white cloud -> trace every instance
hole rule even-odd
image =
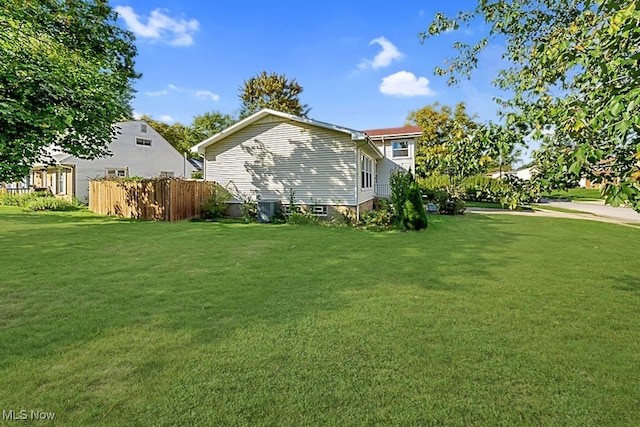
[[[196,19],[186,20],[181,18],[177,19],[169,16],[164,13],[167,10],[159,9],[153,10],[149,16],[145,18],[136,14],[132,7],[128,6],[116,6],[115,10],[124,20],[128,29],[138,37],[149,39],[166,43],[175,46],[188,46],[193,44],[193,35],[199,28],[199,23]]]
[[[393,60],[399,60],[404,56],[389,40],[384,37],[379,37],[371,41],[368,45],[377,44],[382,47],[382,51],[375,56],[373,60],[363,59],[358,66],[359,69],[365,69],[369,68],[376,69],[390,65]]]
[[[416,77],[413,73],[405,71],[400,71],[383,78],[379,88],[380,92],[387,95],[402,97],[423,96],[431,96],[436,94],[432,89],[428,87],[430,81],[425,77]]]
[[[195,96],[201,98],[206,99],[210,99],[214,101],[218,101],[220,97],[216,94],[210,91],[204,90],[199,90],[195,91]]]
[[[161,121],[164,122],[172,122],[173,120],[172,116],[168,115],[161,115],[160,118]]]
[[[160,96],[167,95],[170,93],[166,90],[161,90],[159,91],[149,91],[145,92],[146,95],[151,96]]]
[[[134,119],[137,120],[142,119],[140,118],[144,115],[143,114],[138,112],[134,110],[132,113]]]
[[[172,84],[168,84],[165,89],[160,90],[156,91],[149,91],[145,92],[146,95],[151,96],[156,96],[169,95],[174,93],[185,94],[189,96],[194,96],[200,98],[214,101],[218,101],[221,97],[217,94],[208,90],[185,88],[187,87],[182,87]]]

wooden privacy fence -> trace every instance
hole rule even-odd
[[[106,180],[90,180],[89,197],[89,209],[95,213],[146,220],[167,221],[176,221],[194,218],[201,216],[201,205],[211,195],[213,183],[198,181],[191,181],[176,179],[151,179],[138,181]]]

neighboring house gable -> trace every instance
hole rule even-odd
[[[204,175],[206,180],[216,182],[230,189],[236,197],[236,203],[244,198],[258,196],[263,200],[273,200],[288,203],[290,191],[294,191],[296,202],[307,205],[344,206],[352,207],[357,211],[363,206],[372,205],[374,196],[375,165],[382,155],[365,133],[342,127],[271,110],[264,109],[192,147],[192,151],[200,153],[204,158]]]
[[[106,176],[121,177],[137,176],[146,177],[154,177],[161,176],[190,178],[191,173],[197,169],[181,155],[177,150],[146,122],[142,120],[115,123],[120,132],[108,147],[113,155],[91,160],[81,159],[65,154],[57,154],[53,156],[56,161],[56,166],[37,165],[32,169],[31,182],[35,187],[46,188],[59,195],[75,196],[82,202],[88,202],[88,189],[90,179],[106,177]]]

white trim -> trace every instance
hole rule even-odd
[[[269,109],[262,109],[256,113],[238,122],[226,129],[212,136],[193,146],[190,150],[201,154],[205,154],[206,148],[227,137],[247,127],[253,123],[269,115],[276,116],[293,121],[348,134],[351,136],[352,141],[365,141],[377,158],[382,158],[383,156],[376,147],[366,133],[359,131],[319,121]]]
[[[151,138],[140,137],[136,136],[135,139],[135,144],[136,146],[147,147],[151,147],[153,143]],[[139,141],[144,141],[144,143],[139,143]],[[147,141],[148,143],[148,144],[146,143]]]

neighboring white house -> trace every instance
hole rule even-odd
[[[127,177],[131,176],[152,177],[164,176],[171,177],[184,177],[191,178],[191,173],[197,169],[181,155],[178,151],[147,123],[141,120],[126,122],[120,122],[115,124],[120,133],[111,143],[109,148],[113,155],[107,157],[97,158],[92,160],[80,159],[64,153],[55,153],[51,156],[55,159],[55,165],[34,165],[28,178],[29,184],[37,188],[47,188],[55,194],[61,196],[74,196],[84,203],[88,202],[89,192],[89,183],[91,179],[111,176],[116,177]]]
[[[416,126],[406,126],[402,127],[366,130],[365,132],[383,154],[383,158],[377,162],[376,173],[376,183],[375,190],[376,196],[386,197],[390,195],[389,181],[391,172],[397,169],[409,170],[415,173],[415,150],[417,143],[417,139],[422,133],[421,127]]]
[[[239,204],[243,199],[259,197],[263,201],[277,201],[288,207],[291,190],[295,195],[295,203],[313,208],[313,213],[319,216],[330,216],[347,208],[359,215],[361,210],[368,210],[373,207],[376,164],[385,157],[364,132],[268,109],[264,109],[194,146],[191,150],[200,154],[204,159],[204,178],[208,181],[214,181],[230,189],[235,197],[234,203]]]
[[[500,174],[500,171],[494,172],[491,174],[491,178],[498,179],[502,176],[502,177],[511,176],[515,176],[523,180],[530,180],[532,176],[536,169],[533,167],[526,167],[522,168],[512,170],[506,171],[503,170]]]

